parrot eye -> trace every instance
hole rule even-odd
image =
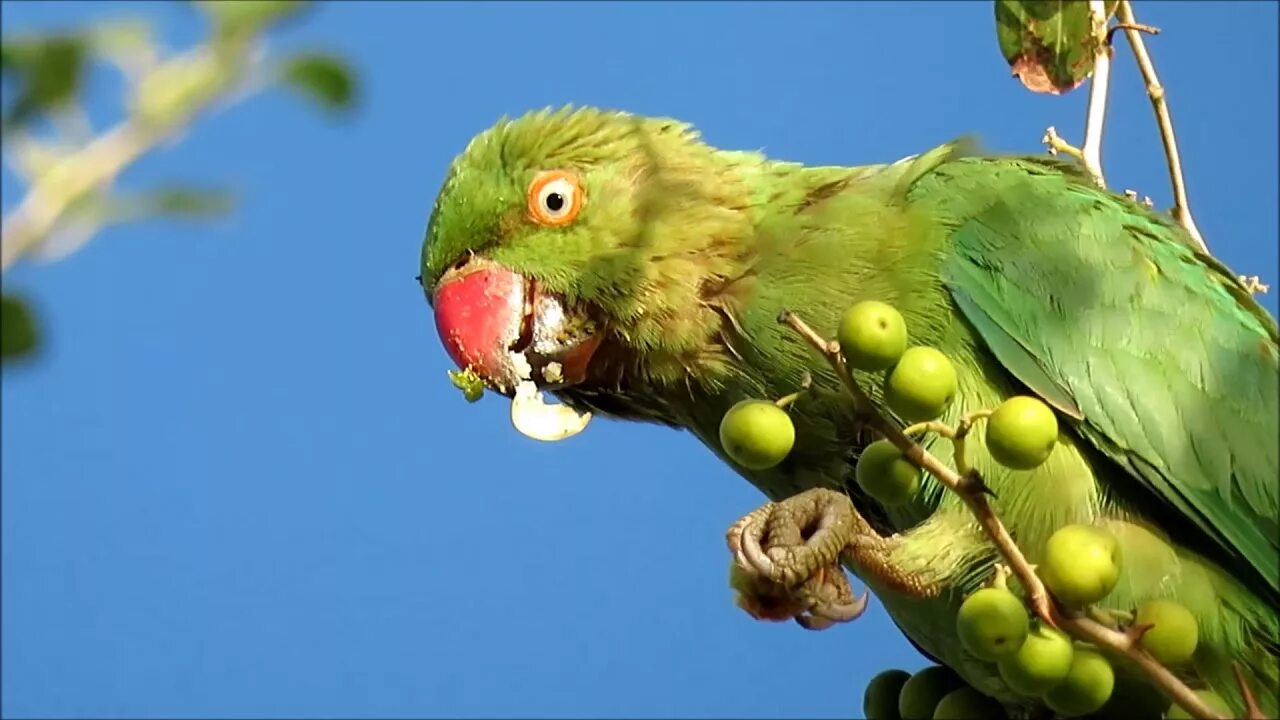
[[[585,197],[576,175],[566,171],[545,171],[537,174],[531,183],[528,192],[528,208],[531,218],[540,224],[550,226],[559,226],[567,224],[575,219],[582,207]]]

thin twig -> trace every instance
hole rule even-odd
[[[1195,223],[1190,210],[1176,140],[1164,90],[1160,83],[1142,37],[1142,33],[1135,19],[1129,0],[1120,0],[1116,13],[1137,61],[1156,117],[1165,151],[1174,199],[1173,216],[1191,235],[1201,252],[1208,254],[1208,249]]]
[[[127,118],[60,160],[36,179],[19,205],[6,216],[0,229],[0,271],[8,269],[19,257],[45,241],[71,206],[88,191],[110,185],[118,175],[138,159],[181,130],[181,126],[152,124],[132,118]],[[188,123],[198,114],[210,108],[227,89],[234,87],[244,78],[225,64],[227,70],[218,83],[186,109],[184,119]],[[165,66],[178,67],[195,62],[203,55],[217,54],[217,50],[201,46],[165,61]],[[223,64],[238,60],[219,56]]]
[[[6,269],[19,257],[44,240],[71,205],[87,191],[111,182],[120,172],[157,143],[159,139],[152,132],[130,121],[125,121],[93,140],[79,151],[64,159],[40,177],[20,204],[3,221],[0,231],[0,270]]]
[[[1085,139],[1081,149],[1083,162],[1097,184],[1101,187],[1106,187],[1102,166],[1101,151],[1111,67],[1111,45],[1106,42],[1107,18],[1104,0],[1089,0],[1089,14],[1096,46],[1085,127]]]
[[[1177,677],[1138,645],[1136,635],[1113,629],[1082,614],[1062,612],[1053,601],[1043,583],[986,500],[985,487],[975,472],[961,475],[906,436],[900,428],[875,409],[869,398],[849,373],[837,343],[823,338],[793,312],[784,309],[777,321],[787,325],[824,356],[864,412],[867,423],[902,451],[906,457],[960,497],[969,507],[1027,593],[1032,610],[1044,621],[1076,637],[1125,656],[1144,672],[1153,685],[1194,717],[1206,720],[1226,720]]]
[[[980,491],[982,481],[974,474],[962,476],[905,435],[902,430],[875,410],[870,399],[847,371],[838,343],[825,340],[793,312],[785,311],[778,318],[807,340],[814,348],[821,351],[860,405],[868,409],[866,419],[871,427],[901,450],[907,458],[932,475],[941,483],[958,494],[975,513],[979,522],[991,537],[1028,593],[1031,606],[1039,617],[1052,625],[1056,625],[1047,590],[986,501],[986,494]]]
[[[1130,29],[1152,35],[1156,35],[1160,33],[1160,29],[1154,26],[1140,23],[1125,23],[1119,22],[1112,25],[1106,32],[1106,41],[1108,45],[1113,44],[1113,36],[1117,31]]]
[[[1047,146],[1050,154],[1055,155],[1061,152],[1082,161],[1084,158],[1082,150],[1072,145],[1058,135],[1055,127],[1049,126],[1041,140],[1041,142]]]

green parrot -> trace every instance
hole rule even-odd
[[[903,313],[913,345],[933,345],[956,366],[959,392],[941,420],[950,422],[1019,394],[1039,397],[1057,413],[1061,436],[1047,462],[1032,470],[1007,470],[985,452],[982,425],[975,428],[967,459],[991,489],[991,505],[1033,564],[1053,531],[1072,522],[1103,526],[1118,539],[1124,574],[1102,606],[1129,611],[1148,598],[1171,598],[1190,609],[1199,626],[1199,647],[1184,673],[1190,686],[1213,690],[1242,715],[1246,707],[1232,670],[1237,662],[1266,714],[1276,716],[1280,650],[1280,496],[1277,325],[1230,270],[1202,252],[1171,218],[1096,186],[1080,165],[1047,157],[991,156],[960,140],[891,164],[811,167],[708,146],[687,123],[598,109],[566,107],[503,120],[474,138],[450,167],[431,214],[422,249],[420,282],[450,357],[499,393],[515,398],[528,382],[579,412],[687,429],[731,466],[717,433],[727,409],[747,398],[776,398],[808,388],[789,408],[797,436],[785,461],[765,471],[733,466],[780,510],[821,501],[852,503],[858,552],[842,556],[916,647],[1013,711],[1044,712],[1043,700],[1021,696],[1003,682],[994,664],[969,654],[957,638],[956,613],[964,598],[987,582],[1000,558],[960,498],[928,476],[913,502],[885,508],[860,491],[852,471],[862,448],[876,438],[826,360],[778,318],[789,309],[820,333],[833,334],[843,312],[859,300],[883,300]],[[855,371],[856,378],[886,415],[876,377]],[[926,449],[952,464],[951,443],[925,439]],[[1131,668],[1117,662],[1117,683],[1138,682]]]

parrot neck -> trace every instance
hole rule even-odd
[[[936,253],[926,224],[892,196],[896,174],[879,172],[884,166],[854,168],[814,167],[767,161],[755,154],[719,152],[714,155],[714,172],[680,180],[705,202],[686,203],[661,215],[649,229],[653,236],[645,310],[599,350],[587,383],[558,393],[565,401],[601,414],[686,427],[703,422],[689,416],[690,406],[714,413],[743,396],[774,397],[794,391],[807,364],[821,359],[776,321],[781,309],[793,309],[823,334],[833,334],[841,313],[859,299],[878,299],[900,306],[922,343],[941,331],[936,322]]]

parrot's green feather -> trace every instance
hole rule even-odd
[[[1012,374],[1031,388],[1043,399],[1058,410],[1076,419],[1083,418],[1082,414],[1067,390],[1060,385],[1045,369],[1030,350],[1013,336],[1003,330],[995,320],[983,310],[984,304],[973,298],[982,292],[980,287],[970,288],[954,281],[950,288],[956,306],[982,337],[993,354]],[[989,304],[997,301],[991,298],[983,298]]]
[[[1001,187],[1001,175],[979,164],[956,163],[929,181],[954,186],[977,174],[991,192],[978,212],[965,208],[966,220],[951,234],[953,249],[943,270],[958,307],[1011,373],[1060,408],[1063,394],[1084,415],[1079,425],[1083,435],[1232,554],[1241,556],[1262,579],[1273,601],[1280,600],[1277,436],[1280,432],[1274,404],[1258,403],[1257,397],[1275,397],[1278,390],[1274,329],[1258,321],[1252,299],[1227,291],[1237,280],[1204,263],[1179,238],[1182,230],[1130,202],[1065,182],[1062,175],[1031,173],[1012,161],[1004,172],[1014,177]],[[1024,207],[1035,207],[1034,225],[1029,224]]]
[[[555,393],[580,410],[688,429],[729,464],[717,437],[720,418],[739,399],[792,394],[809,375],[813,386],[790,407],[797,441],[787,460],[768,470],[735,469],[774,500],[814,487],[843,488],[873,525],[896,540],[892,563],[947,590],[926,601],[864,578],[909,639],[982,690],[1013,704],[1035,705],[1005,687],[992,664],[969,655],[956,639],[955,612],[966,595],[988,579],[998,556],[960,499],[928,476],[913,502],[885,508],[868,497],[853,480],[852,466],[871,435],[828,364],[776,319],[784,307],[830,335],[844,310],[861,299],[889,302],[903,312],[911,343],[937,346],[956,366],[960,393],[942,420],[997,405],[1012,394],[1036,393],[1060,412],[1060,440],[1043,466],[1012,472],[989,456],[981,422],[971,433],[966,457],[996,494],[991,503],[1031,562],[1039,562],[1048,536],[1068,522],[1090,523],[1110,528],[1123,550],[1123,577],[1103,605],[1126,611],[1151,598],[1174,598],[1194,613],[1201,633],[1193,674],[1242,710],[1231,663],[1243,665],[1265,710],[1275,712],[1280,678],[1280,477],[1277,324],[1220,262],[1196,252],[1190,236],[1165,216],[1094,185],[1078,163],[1048,158],[982,156],[970,142],[951,143],[897,162],[857,167],[811,167],[708,146],[685,123],[589,109],[536,113],[501,123],[477,137],[453,165],[432,214],[421,260],[427,296],[447,267],[476,253],[535,279],[545,288],[595,307],[609,329],[584,382]],[[534,172],[559,168],[577,171],[588,200],[577,221],[565,227],[538,228],[525,217],[525,190]],[[944,462],[952,462],[952,446],[933,436],[924,444]],[[878,404],[880,374],[854,374]]]

